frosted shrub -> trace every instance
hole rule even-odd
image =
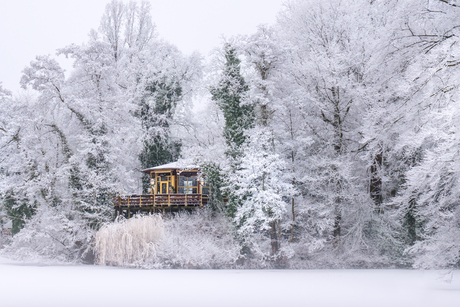
[[[96,263],[102,265],[112,265],[129,267],[152,268],[230,268],[235,266],[236,261],[240,255],[240,247],[233,237],[231,223],[223,216],[212,216],[207,210],[200,210],[192,214],[186,213],[180,213],[168,216],[163,219],[158,215],[144,216],[137,216],[131,219],[118,221],[104,226],[97,232],[95,241]]]
[[[192,214],[183,212],[165,220],[165,234],[164,238],[158,247],[156,261],[150,266],[161,268],[206,268],[204,269],[230,268],[234,267],[236,262],[240,255],[240,246],[234,239],[232,232],[232,226],[229,220],[222,216],[216,216],[212,217],[210,212],[206,210],[198,210]]]
[[[71,212],[68,206],[54,207],[43,205],[36,209],[35,215],[25,223],[25,227],[10,239],[10,243],[2,250],[2,254],[12,259],[31,262],[52,263],[69,263],[92,262],[92,253],[91,248],[94,235],[94,231],[86,225],[86,221],[82,219],[80,215],[75,212]]]
[[[154,258],[156,254],[156,247],[164,235],[164,227],[162,218],[157,215],[151,215],[147,216],[137,216],[128,220],[121,220],[114,223],[105,225],[97,232],[95,245],[96,257],[96,263],[102,265],[108,264],[122,266],[144,266],[145,262]]]

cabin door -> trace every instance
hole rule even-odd
[[[169,182],[162,182],[161,185],[161,194],[168,194],[169,192]]]
[[[166,194],[171,193],[171,174],[167,173],[163,174],[160,174],[157,178],[157,193],[162,194]]]

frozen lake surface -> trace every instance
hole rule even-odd
[[[20,263],[0,258],[0,307],[33,306],[61,307],[122,306],[208,306],[212,307],[229,306],[271,306],[284,307],[305,306],[320,307],[325,306],[344,307],[375,306],[390,307],[460,307],[460,271],[455,271],[450,282],[446,282],[446,273],[439,271],[392,270],[201,270],[144,270],[80,265],[74,266],[60,266]]]

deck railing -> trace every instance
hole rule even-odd
[[[140,207],[138,208],[147,207],[192,207],[203,206],[206,202],[207,198],[202,196],[202,194],[149,194],[147,195],[141,195],[119,196],[115,196],[114,206],[121,208]]]

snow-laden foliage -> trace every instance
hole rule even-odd
[[[422,206],[412,198],[413,191],[427,191],[426,187],[419,189],[420,179],[412,179],[428,149],[433,161],[441,155],[437,145],[440,126],[431,110],[435,107],[444,110],[449,100],[456,101],[457,84],[455,75],[456,59],[456,19],[459,9],[445,1],[410,2],[388,1],[312,1],[288,2],[274,27],[262,27],[251,37],[239,37],[232,41],[241,60],[241,73],[248,85],[246,100],[255,106],[255,122],[258,129],[246,130],[241,161],[218,160],[226,179],[226,192],[236,217],[235,226],[241,232],[252,233],[253,237],[242,241],[243,255],[249,246],[267,246],[267,240],[273,243],[277,238],[268,235],[266,222],[274,199],[281,205],[279,236],[294,254],[290,264],[302,267],[297,261],[302,258],[339,267],[350,265],[407,265],[416,250],[426,255],[426,243],[436,247],[437,238],[425,225],[439,225],[434,213],[446,210],[433,206],[421,216]],[[264,174],[277,178],[274,186],[292,186],[290,194],[276,187],[260,193],[257,186]],[[269,156],[279,159],[268,173],[258,166]],[[432,171],[425,170],[426,182],[434,184],[433,193],[441,193]],[[452,241],[450,250],[451,266],[455,261],[457,244]],[[265,141],[257,133],[266,128],[274,134]],[[417,242],[409,255],[403,250]],[[454,197],[447,202],[451,208],[457,202]],[[445,171],[455,182],[455,172]],[[432,204],[441,205],[437,198]],[[212,150],[201,143],[199,147]],[[196,155],[199,161],[204,156]]]
[[[145,267],[359,267],[410,266],[429,268],[455,267],[459,265],[459,123],[459,8],[457,1],[331,0],[287,1],[275,24],[260,26],[253,35],[228,38],[204,68],[199,55],[184,56],[177,48],[158,38],[150,13],[149,1],[125,3],[114,0],[108,4],[98,31],[92,30],[86,44],[66,46],[57,52],[72,59],[75,66],[68,79],[52,56],[37,56],[23,72],[21,85],[36,92],[14,96],[0,86],[0,212],[12,219],[14,237],[7,251],[18,256],[33,255],[75,262],[90,257],[96,231],[113,219],[112,194],[147,192],[148,177],[141,178],[138,170],[179,159],[202,167],[202,175],[211,187],[210,212],[164,218],[164,235],[154,252],[133,265]]]
[[[407,173],[408,180],[407,188],[403,197],[403,204],[402,211],[406,213],[412,208],[415,219],[421,226],[414,245],[408,251],[415,256],[415,266],[425,268],[441,268],[457,266],[460,261],[460,154],[460,132],[458,124],[460,117],[457,98],[450,106],[441,109],[437,108],[430,112],[431,122],[425,126],[427,140],[431,145],[420,162]]]
[[[54,262],[83,262],[91,263],[93,260],[93,253],[91,248],[93,232],[84,220],[75,212],[68,208],[61,206],[54,207],[42,205],[37,207],[36,211],[32,218],[26,221],[23,229],[13,237],[12,243],[3,250],[4,254],[15,259],[31,261]]]
[[[114,213],[112,208],[113,196],[122,193],[139,193],[142,188],[139,169],[152,165],[143,165],[141,153],[146,144],[154,143],[160,146],[172,138],[169,127],[175,123],[177,111],[186,109],[184,101],[189,98],[192,91],[191,84],[200,74],[199,59],[195,56],[185,57],[175,47],[156,37],[150,15],[150,7],[147,2],[126,5],[119,1],[113,1],[108,4],[99,32],[92,31],[88,42],[80,45],[73,44],[58,50],[58,54],[64,55],[72,60],[74,68],[67,80],[57,61],[50,56],[38,56],[24,69],[21,81],[22,88],[35,90],[33,95],[13,98],[3,89],[1,98],[2,112],[0,120],[1,130],[0,193],[2,204],[13,219],[15,233],[25,226],[25,232],[39,232],[43,230],[37,223],[26,223],[37,214],[50,208],[79,221],[79,225],[93,236],[101,225],[112,220]],[[85,250],[91,250],[93,238],[82,242]],[[143,117],[138,115],[145,104],[150,104],[151,108],[143,112]],[[173,102],[173,106],[166,107],[168,115],[165,120],[162,107]],[[82,254],[73,253],[77,262]],[[173,95],[178,87],[181,94]]]
[[[266,258],[270,255],[275,257],[279,257],[281,234],[281,222],[287,211],[287,201],[294,193],[292,185],[285,178],[286,165],[279,155],[272,150],[270,144],[273,140],[273,134],[265,128],[258,129],[254,128],[260,131],[252,131],[248,147],[244,148],[245,154],[243,157],[240,167],[230,179],[232,182],[231,188],[237,190],[233,193],[239,198],[241,205],[236,210],[234,221],[238,228],[238,232],[247,245],[253,245],[250,239],[253,233],[268,232],[271,242],[271,250],[262,251]]]
[[[96,234],[95,243],[96,263],[100,265],[134,266],[137,267],[145,265],[146,260],[154,259],[156,255],[157,246],[164,236],[164,227],[162,218],[157,215],[150,215],[148,216],[136,216],[129,220],[122,219],[109,224],[104,225]]]
[[[101,265],[113,265],[129,267],[154,268],[226,268],[236,267],[239,256],[239,244],[233,239],[231,225],[225,217],[211,217],[210,211],[199,211],[192,214],[184,212],[163,219],[159,216],[154,215],[148,216],[139,216],[126,220],[122,219],[105,225],[97,232],[95,244],[96,262]]]
[[[157,253],[157,258],[150,267],[171,268],[204,268],[208,269],[219,268],[233,268],[237,266],[237,261],[240,256],[240,244],[235,240],[231,224],[226,217],[219,215],[215,216],[208,210],[204,210],[191,214],[185,212],[164,220],[165,230],[165,235],[158,248]]]
[[[247,102],[247,92],[249,88],[240,72],[241,68],[240,59],[238,58],[236,49],[231,44],[226,44],[224,48],[225,56],[225,65],[220,79],[217,85],[211,89],[212,98],[222,111],[225,121],[224,132],[224,136],[226,140],[228,150],[226,151],[226,155],[237,161],[241,155],[241,145],[246,141],[245,131],[253,125],[254,117],[254,107],[251,102]]]

